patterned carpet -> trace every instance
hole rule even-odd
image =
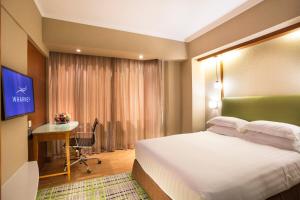
[[[148,196],[135,180],[133,180],[130,173],[123,173],[121,174],[91,179],[86,180],[69,184],[66,184],[59,186],[39,190],[37,196],[37,200],[151,200]]]

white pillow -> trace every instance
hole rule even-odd
[[[295,151],[300,152],[300,142],[293,140],[295,141],[286,138],[280,137],[275,136],[257,132],[251,131],[247,131],[243,134],[239,134],[240,138],[244,139],[248,141],[264,145],[267,145],[282,149]]]
[[[293,125],[285,123],[276,122],[268,121],[264,121],[260,120],[262,121],[256,121],[250,122],[246,124],[242,127],[240,129],[241,132],[250,131],[252,131],[267,134],[273,136],[281,137],[284,138],[292,140],[298,140],[299,142],[300,134],[300,127]]]
[[[237,129],[228,127],[221,126],[217,126],[215,125],[211,127],[206,130],[208,131],[219,134],[228,136],[232,136],[234,137],[240,135],[239,131]]]
[[[232,117],[220,116],[210,119],[207,123],[209,124],[218,126],[234,128],[234,129],[238,129],[248,123],[248,121],[238,118]]]

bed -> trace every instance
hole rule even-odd
[[[187,200],[191,199],[206,200],[258,200],[262,199],[277,200],[300,200],[300,154],[297,152],[285,150],[265,145],[257,144],[243,140],[239,138],[220,135],[207,131],[202,132],[178,135],[141,141],[136,144],[136,158],[133,169],[132,174],[135,180],[142,186],[152,199],[156,200],[173,199],[179,200],[183,199]],[[250,121],[255,120],[266,120],[284,122],[300,126],[300,96],[273,96],[271,97],[254,97],[232,98],[224,98],[222,110],[222,115],[242,118]]]

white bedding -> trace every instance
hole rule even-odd
[[[282,150],[274,147],[256,144],[234,137],[225,136],[206,131],[197,133],[184,134],[140,141],[136,144],[136,159],[145,171],[160,187],[170,197],[175,200],[237,200],[262,200],[288,189],[300,182],[300,154],[296,152],[286,150]]]

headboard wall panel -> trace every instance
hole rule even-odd
[[[228,116],[241,118],[249,121],[260,120],[265,120],[283,122],[293,124],[300,126],[300,95],[292,95],[288,96],[262,96],[240,97],[228,97],[223,99],[222,104],[222,116]]]

